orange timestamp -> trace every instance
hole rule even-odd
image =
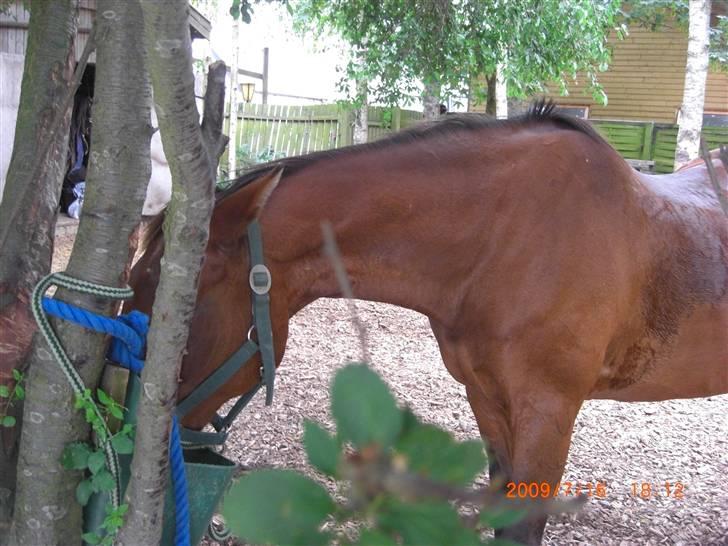
[[[583,495],[590,497],[606,498],[607,494],[607,487],[605,482],[576,482],[566,481],[564,482],[559,482],[554,486],[547,482],[508,482],[506,485],[506,496],[509,498],[515,498],[522,499],[529,498],[533,499],[538,498],[554,498],[560,495],[567,496],[576,496]]]
[[[631,496],[646,499],[656,497],[664,497],[678,499],[684,499],[685,495],[685,488],[683,482],[672,482],[666,481],[661,483],[639,482],[633,482],[631,485]]]

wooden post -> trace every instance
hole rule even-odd
[[[263,61],[262,84],[262,104],[267,104],[268,98],[268,75],[269,53],[269,48],[265,47],[263,50]]]
[[[353,144],[353,122],[351,110],[344,107],[339,108],[338,121],[338,138],[336,143],[336,147],[341,147],[351,145]]]
[[[643,140],[642,151],[640,158],[644,160],[648,160],[652,159],[653,142],[654,130],[655,126],[654,122],[650,122],[645,124],[643,136]]]
[[[401,128],[401,108],[397,107],[393,108],[392,115],[392,123],[391,130],[394,132],[398,132]]]

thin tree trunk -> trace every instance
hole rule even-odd
[[[154,320],[148,338],[148,356],[141,380],[145,388],[138,407],[138,423],[128,496],[130,507],[127,518],[117,538],[118,544],[133,546],[140,544],[157,544],[161,538],[164,492],[167,480],[167,458],[171,416],[176,400],[178,373],[187,342],[189,325],[194,308],[202,255],[206,246],[214,196],[213,170],[202,134],[194,101],[190,36],[187,26],[188,6],[186,0],[169,0],[163,3],[153,0],[142,0],[145,42],[150,55],[149,66],[165,152],[170,164],[174,189],[165,226],[165,250],[153,311]]]
[[[238,17],[233,23],[232,42],[233,44],[231,66],[231,75],[230,79],[231,85],[230,93],[229,124],[229,137],[231,144],[228,154],[228,178],[236,178],[237,162],[237,137],[238,105],[238,70],[239,48],[239,33],[240,21]]]
[[[440,85],[432,82],[425,82],[422,98],[423,102],[423,118],[426,120],[432,120],[437,119],[440,115]]]
[[[490,115],[496,116],[497,111],[496,102],[496,74],[494,73],[486,76],[487,90],[487,94],[486,107],[485,112]]]
[[[504,119],[508,118],[508,111],[507,88],[506,82],[504,76],[504,67],[503,63],[499,63],[497,67],[496,74],[495,94],[496,102],[496,110],[495,114],[498,119]]]
[[[204,98],[203,119],[201,125],[201,130],[207,149],[213,171],[215,177],[220,158],[229,140],[222,132],[222,128],[224,117],[226,66],[221,60],[209,65],[206,89]]]
[[[75,57],[72,45],[76,27],[76,0],[55,1],[39,0],[31,6],[27,46],[13,151],[0,210],[0,356],[0,384],[8,384],[12,379],[12,369],[24,370],[35,326],[28,304],[33,287],[50,270],[56,214],[61,185],[66,165],[67,141],[71,109],[62,99],[68,94]],[[0,545],[7,538],[13,508],[16,475],[18,431],[21,425],[22,406],[16,403],[11,414],[17,419],[16,429],[6,429],[0,432]],[[45,138],[54,124],[58,127],[52,140]]]
[[[359,144],[366,143],[368,139],[368,105],[367,101],[368,97],[366,80],[358,80],[356,83],[357,98],[359,105],[355,111],[353,133],[353,144]]]
[[[139,220],[150,170],[150,86],[144,67],[144,50],[137,34],[142,25],[139,3],[98,0],[97,23],[98,40],[93,139],[84,204],[78,233],[67,271],[73,277],[111,286],[124,286],[129,255],[129,240]],[[42,338],[38,334],[33,345],[18,468],[18,487],[12,539],[17,544],[79,544],[81,531],[81,508],[75,501],[74,491],[81,476],[79,472],[64,471],[60,465],[62,450],[70,442],[88,438],[88,427],[79,413],[73,409],[73,395],[69,384]],[[56,331],[87,386],[94,391],[101,375],[106,344],[105,337],[66,323],[55,323]],[[115,305],[106,299],[59,290],[56,297],[95,312],[111,314]]]
[[[709,27],[711,7],[711,0],[689,0],[689,32],[687,58],[683,99],[678,118],[678,132],[674,168],[676,169],[681,165],[698,157],[702,125],[706,83],[709,61]]]

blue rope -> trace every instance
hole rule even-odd
[[[149,317],[136,310],[115,319],[97,315],[89,311],[49,297],[44,297],[42,303],[44,311],[50,315],[73,322],[86,328],[113,336],[107,357],[125,367],[135,374],[140,374],[144,364],[142,357],[144,352],[146,336],[149,328]],[[190,519],[185,470],[177,418],[173,415],[169,452],[175,502],[175,546],[190,546]]]

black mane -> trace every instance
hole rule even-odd
[[[284,168],[284,176],[297,172],[322,160],[370,151],[413,142],[441,137],[445,135],[467,131],[477,131],[505,127],[524,127],[535,124],[550,122],[561,128],[580,132],[601,143],[608,144],[588,122],[557,111],[557,105],[550,100],[540,99],[532,104],[527,113],[513,118],[499,120],[485,114],[449,114],[438,120],[416,124],[412,127],[369,143],[316,152],[300,156],[284,158],[256,166],[245,172],[226,188],[216,193],[216,200],[223,199],[270,170],[277,168]]]

